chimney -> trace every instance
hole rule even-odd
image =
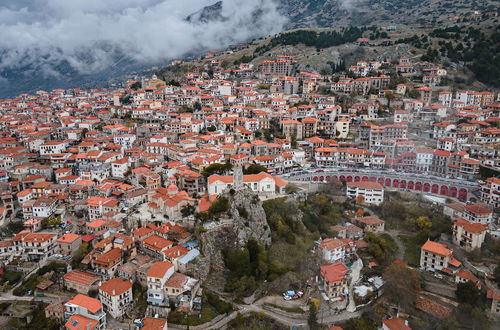
[[[114,288],[112,291],[112,293],[113,297],[116,293],[114,292],[116,292]]]

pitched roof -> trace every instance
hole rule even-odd
[[[357,188],[372,189],[383,190],[383,186],[380,183],[376,182],[364,181],[361,181],[357,182],[348,182],[347,185],[350,186],[359,187]]]
[[[80,306],[87,309],[88,310],[92,313],[95,313],[101,309],[102,309],[102,305],[100,301],[97,299],[81,294],[77,294],[76,296],[69,300],[66,304],[71,304]]]
[[[127,291],[132,288],[132,283],[131,281],[120,278],[114,278],[102,283],[100,287],[99,285],[99,290],[106,292],[108,295],[112,296],[116,296],[121,294]]]
[[[81,237],[81,235],[70,233],[66,233],[61,237],[56,240],[57,242],[64,243],[72,243],[76,240]]]
[[[453,251],[449,249],[443,244],[427,240],[421,248],[426,251],[436,254],[444,256],[451,256]]]
[[[410,330],[413,328],[411,328],[404,323],[406,322],[399,318],[390,318],[392,319],[383,320],[382,323],[390,330]]]
[[[167,320],[165,319],[157,318],[147,317],[143,319],[143,325],[141,329],[142,330],[163,330],[167,324]]]
[[[494,212],[491,209],[486,206],[482,204],[471,204],[469,205],[465,205],[465,209],[470,212],[476,214],[482,214],[480,215],[490,214]]]
[[[343,280],[345,277],[346,272],[347,274],[348,269],[344,264],[339,262],[340,263],[336,263],[327,265],[320,266],[320,272],[322,277],[328,282],[334,283]]]
[[[162,261],[164,262],[157,262],[152,265],[147,272],[147,277],[149,277],[162,278],[169,269],[174,267],[173,264],[167,261]]]
[[[65,328],[71,330],[89,330],[96,329],[99,323],[95,320],[86,317],[78,314],[73,314],[68,320],[65,325]]]
[[[72,270],[63,276],[63,280],[65,281],[77,283],[81,285],[85,285],[86,286],[91,285],[100,279],[101,278],[97,275],[90,273],[78,270]]]

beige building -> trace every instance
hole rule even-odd
[[[127,309],[133,304],[132,283],[131,281],[120,278],[113,278],[103,283],[99,287],[99,299],[104,306],[104,310],[108,312],[113,318],[117,318],[122,316]]]
[[[462,218],[458,218],[453,225],[453,243],[463,248],[468,251],[481,248],[481,246],[484,241],[487,229],[487,225],[475,222],[468,221]]]
[[[381,233],[384,232],[385,223],[386,222],[374,216],[364,216],[366,217],[360,217],[356,218],[357,222],[364,231],[365,232]]]
[[[61,255],[71,256],[75,255],[78,251],[82,243],[81,235],[69,233],[65,234],[56,240],[56,248],[55,250],[57,254],[63,254]]]
[[[453,268],[457,268],[462,264],[453,257],[453,251],[449,249],[443,244],[435,242],[428,240],[421,248],[421,253],[420,266],[425,269],[433,271],[440,270],[448,270],[450,266]]]
[[[343,299],[340,297],[345,297],[348,292],[348,280],[347,275],[348,269],[342,262],[332,264],[320,266],[320,284],[325,294],[329,299],[334,300],[338,300]]]
[[[63,276],[63,286],[68,290],[72,289],[79,293],[84,294],[88,294],[90,290],[97,289],[100,278],[100,276],[91,273],[78,270],[72,270]]]
[[[500,290],[496,289],[492,289],[494,290],[488,290],[487,293],[487,299],[491,299],[491,307],[490,312],[495,315],[500,315]]]

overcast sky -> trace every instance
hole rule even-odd
[[[286,20],[277,12],[274,0],[223,0],[223,15],[229,19],[224,22],[213,22],[206,24],[191,24],[185,21],[185,17],[207,5],[213,4],[217,0],[0,0],[0,48],[3,52],[0,61],[0,68],[36,61],[43,70],[51,70],[42,64],[66,59],[76,68],[88,70],[93,69],[98,70],[110,64],[109,55],[94,45],[105,43],[127,50],[128,54],[141,61],[148,62],[176,58],[193,50],[221,48],[231,43],[280,31]],[[90,67],[83,64],[78,55],[91,52],[91,56],[98,60]],[[251,14],[258,9],[262,9],[263,14],[257,24],[251,24]]]

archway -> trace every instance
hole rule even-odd
[[[380,177],[381,178],[378,178],[377,182],[383,186],[384,186],[384,178]]]
[[[458,199],[463,202],[467,201],[467,197],[468,193],[466,189],[465,188],[461,188],[459,191],[459,195]]]
[[[432,187],[431,191],[433,194],[437,194],[439,191],[439,185],[437,184],[433,184]]]
[[[413,181],[409,181],[407,187],[408,189],[413,190],[414,190],[415,186],[414,188],[414,183]]]
[[[352,176],[347,176],[346,179],[347,182],[352,182],[353,180]]]
[[[406,180],[401,180],[400,184],[400,188],[405,189],[406,189]]]
[[[391,179],[390,178],[386,178],[385,181],[385,185],[386,187],[390,187],[391,185]]]
[[[339,177],[339,181],[344,182],[346,181],[346,179],[344,175],[340,175]]]
[[[448,188],[446,185],[442,185],[440,189],[440,195],[448,196],[449,189]]]
[[[416,182],[415,186],[415,190],[420,191],[422,190],[422,183],[420,182]]]
[[[362,181],[368,181],[368,176],[363,176],[362,179]]]
[[[316,176],[314,176],[313,179],[313,181],[318,181],[318,177]]]
[[[431,188],[430,184],[426,182],[423,187],[424,192],[429,192]]]
[[[371,176],[369,180],[369,181],[373,182],[377,182],[377,178],[375,176]]]
[[[361,180],[360,176],[355,176],[354,179],[355,183],[356,182],[362,181]]]
[[[450,197],[456,198],[458,193],[458,189],[455,187],[451,187],[450,190]]]
[[[392,185],[393,187],[398,188],[399,186],[399,181],[398,179],[394,179]]]

